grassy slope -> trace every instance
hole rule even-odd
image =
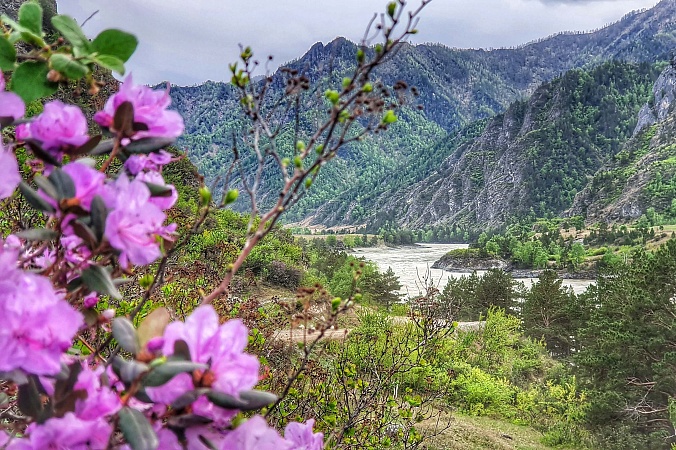
[[[476,417],[454,414],[451,427],[429,443],[429,450],[474,450],[478,449],[499,450],[542,450],[554,448],[540,443],[542,434],[532,428],[513,424],[503,420],[498,420],[486,417]],[[422,422],[423,428],[434,427],[434,423]]]

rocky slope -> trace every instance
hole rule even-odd
[[[383,194],[374,201],[381,216],[395,219],[400,226],[416,229],[432,224],[459,223],[471,227],[482,226],[497,227],[515,215],[533,214],[539,216],[561,213],[570,206],[576,193],[584,187],[587,181],[606,161],[618,152],[635,127],[638,110],[648,97],[658,70],[654,66],[608,63],[589,72],[578,70],[569,72],[561,78],[540,86],[528,101],[515,103],[503,113],[490,120],[481,133],[475,139],[459,140],[454,137],[446,141],[446,151],[449,155],[430,176],[402,190]]]
[[[675,61],[663,71],[653,87],[652,96],[640,111],[636,128],[632,138],[617,155],[596,173],[585,189],[577,195],[568,215],[583,215],[590,223],[601,222],[620,223],[633,221],[647,213],[655,218],[655,214],[676,218],[676,205],[673,201],[676,197],[676,70]]]
[[[479,181],[480,159],[473,160],[470,171],[461,170],[454,175],[462,176],[454,190],[434,193],[420,184],[422,180],[440,183],[440,177],[455,174],[449,165],[461,157],[447,141],[456,139],[463,141],[475,137],[481,126],[473,125],[474,130],[458,138],[455,133],[474,121],[491,117],[507,108],[512,102],[529,97],[542,82],[546,82],[573,68],[592,67],[610,59],[638,62],[664,59],[676,44],[676,0],[664,0],[650,10],[629,14],[620,21],[595,32],[561,34],[516,48],[487,51],[450,49],[441,45],[408,45],[392,60],[379,70],[377,77],[390,85],[400,78],[420,89],[419,100],[425,111],[407,110],[386,138],[372,139],[346,149],[326,168],[307,196],[287,215],[287,220],[330,225],[372,223],[392,219],[401,206],[382,208],[383,204],[411,202],[408,194],[396,199],[392,195],[412,188],[419,202],[434,202],[424,220],[451,221],[473,201],[489,204],[480,220],[495,224],[503,220],[507,209],[517,205],[520,212],[534,206],[525,186],[516,186],[514,200],[506,203],[489,192],[503,191],[505,183],[519,183],[522,178],[511,178],[525,169],[510,159],[512,155],[504,149],[500,151],[501,161],[487,153],[482,157],[486,164],[496,164],[503,172]],[[176,108],[186,117],[187,133],[182,142],[193,160],[209,181],[216,179],[229,164],[233,134],[242,130],[238,102],[228,84],[210,82],[198,86],[173,88],[172,95]],[[303,58],[288,64],[315,81],[338,80],[351,66],[356,50],[354,43],[341,38],[326,45],[316,44]],[[542,212],[568,208],[573,196],[581,186],[572,186],[568,183],[565,188],[567,198],[559,206],[544,205]],[[520,121],[514,110],[503,117],[505,131],[514,134]],[[492,183],[486,198],[469,193],[478,184]],[[312,127],[313,117],[323,112],[310,106],[301,126]],[[400,222],[405,225],[414,225],[424,222],[412,212]],[[276,184],[265,184],[261,196],[272,197]],[[281,78],[276,78],[273,96],[282,89]],[[459,197],[458,191],[463,193],[461,201],[452,200],[449,196]],[[454,206],[445,209],[439,206],[443,203]],[[494,124],[489,133],[498,134]]]

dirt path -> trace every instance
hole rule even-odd
[[[310,342],[315,339],[319,332],[317,331],[306,330],[301,328],[279,330],[272,335],[272,339],[279,340],[283,340],[297,343],[306,340]],[[324,340],[339,340],[343,339],[350,333],[351,329],[342,328],[344,329],[333,329],[327,330],[322,338]],[[457,325],[457,330],[462,331],[476,331],[480,330],[485,322],[459,322]],[[406,317],[393,317],[393,324],[402,325],[410,323],[410,319]]]

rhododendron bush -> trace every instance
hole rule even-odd
[[[3,69],[15,70],[11,80],[20,94],[7,91],[5,73],[0,78],[0,120],[4,128],[15,125],[12,138],[0,143],[0,199],[9,199],[19,191],[29,205],[44,214],[45,226],[4,236],[0,246],[0,323],[0,372],[3,408],[14,405],[22,415],[0,432],[0,446],[9,449],[81,448],[98,449],[125,447],[174,449],[193,448],[263,449],[322,448],[322,434],[312,433],[312,422],[288,425],[284,438],[257,415],[235,427],[233,421],[241,411],[255,411],[277,400],[273,394],[253,390],[259,378],[259,360],[245,352],[249,330],[235,319],[221,325],[214,309],[207,304],[196,309],[184,322],[169,323],[166,310],[158,310],[143,321],[141,331],[152,328],[154,333],[141,335],[128,319],[95,311],[99,296],[120,297],[116,283],[132,265],[150,265],[163,255],[163,247],[176,239],[176,226],[167,222],[166,211],[177,201],[177,191],[163,180],[162,169],[173,157],[162,148],[183,133],[183,119],[170,109],[169,93],[134,84],[130,75],[93,118],[111,139],[104,141],[88,135],[89,124],[80,108],[57,100],[47,102],[41,114],[25,120],[26,102],[56,78],[73,76],[70,70],[60,73],[53,57],[73,57],[56,49],[44,64],[51,78],[40,79],[36,89],[19,78],[25,69],[34,70],[34,61],[28,66],[3,63]],[[110,327],[123,352],[134,358],[122,357],[120,351],[110,359],[78,357],[70,351],[77,337],[98,326]],[[3,48],[18,40],[42,40],[40,6],[28,2],[20,10],[18,23],[3,17],[9,31],[0,38]],[[75,39],[72,19],[57,15],[52,21],[75,48],[93,44]],[[28,148],[33,169],[22,177],[15,153]],[[132,36],[110,29],[108,38],[136,42]],[[125,161],[120,171],[108,170],[114,157]]]
[[[323,435],[312,430],[314,421],[289,423],[281,434],[255,413],[279,400],[274,394],[255,390],[261,371],[257,357],[247,353],[248,330],[238,319],[222,322],[210,303],[219,296],[227,296],[231,277],[253,246],[270,230],[283,210],[297,198],[299,185],[309,188],[321,165],[335,156],[338,147],[346,143],[346,130],[335,143],[327,132],[359,122],[364,104],[379,116],[374,127],[367,126],[362,133],[385,128],[397,117],[376,100],[367,74],[406,36],[414,32],[412,21],[400,38],[393,39],[388,28],[386,39],[371,61],[366,61],[363,50],[357,56],[359,70],[343,83],[343,90],[326,92],[332,110],[329,122],[307,144],[299,143],[292,173],[286,170],[289,162],[272,155],[282,165],[286,189],[270,213],[260,214],[252,195],[252,216],[262,215],[257,229],[251,222],[246,243],[221,284],[182,322],[172,322],[166,308],[152,310],[135,328],[134,321],[158,283],[152,282],[130,317],[116,316],[116,311],[97,307],[103,298],[109,306],[122,298],[117,286],[130,281],[135,267],[162,262],[180,237],[176,225],[167,221],[167,211],[177,202],[177,190],[165,181],[161,171],[177,157],[165,150],[184,130],[183,118],[170,108],[169,90],[155,90],[135,83],[129,74],[93,119],[103,133],[90,135],[92,127],[79,107],[56,100],[46,101],[40,114],[26,118],[27,104],[51,96],[58,88],[71,89],[74,81],[86,83],[94,95],[101,85],[94,77],[96,65],[123,74],[124,65],[137,46],[136,37],[118,30],[106,30],[90,41],[72,18],[58,14],[50,20],[58,35],[46,37],[42,29],[42,8],[30,1],[20,8],[17,21],[3,15],[0,21],[0,199],[3,207],[16,200],[37,213],[40,220],[0,238],[0,405],[4,411],[0,424],[0,447],[12,450],[56,448],[81,449],[131,448],[136,449],[322,449]],[[246,95],[251,77],[251,55],[248,49],[242,53],[243,69],[231,68],[235,87],[243,90],[244,113],[258,121],[258,97]],[[214,204],[208,189],[202,187],[199,227]],[[399,3],[387,5],[392,29],[400,19]],[[236,200],[237,190],[226,188],[220,208]],[[18,58],[17,48],[29,52]]]

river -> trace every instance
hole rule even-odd
[[[416,296],[421,295],[425,284],[424,277],[431,277],[434,286],[442,290],[449,278],[454,277],[467,276],[467,273],[445,271],[440,269],[431,269],[432,264],[448,252],[455,249],[467,248],[468,244],[415,244],[417,245],[391,248],[387,247],[358,248],[353,251],[353,255],[375,262],[383,273],[390,267],[399,278],[399,282],[402,284],[401,293],[408,296]],[[595,280],[563,280],[564,285],[571,286],[576,293],[584,292],[589,285],[593,284]],[[522,281],[528,287],[538,279],[524,278],[517,278],[516,281]],[[484,273],[478,270],[479,274]]]

